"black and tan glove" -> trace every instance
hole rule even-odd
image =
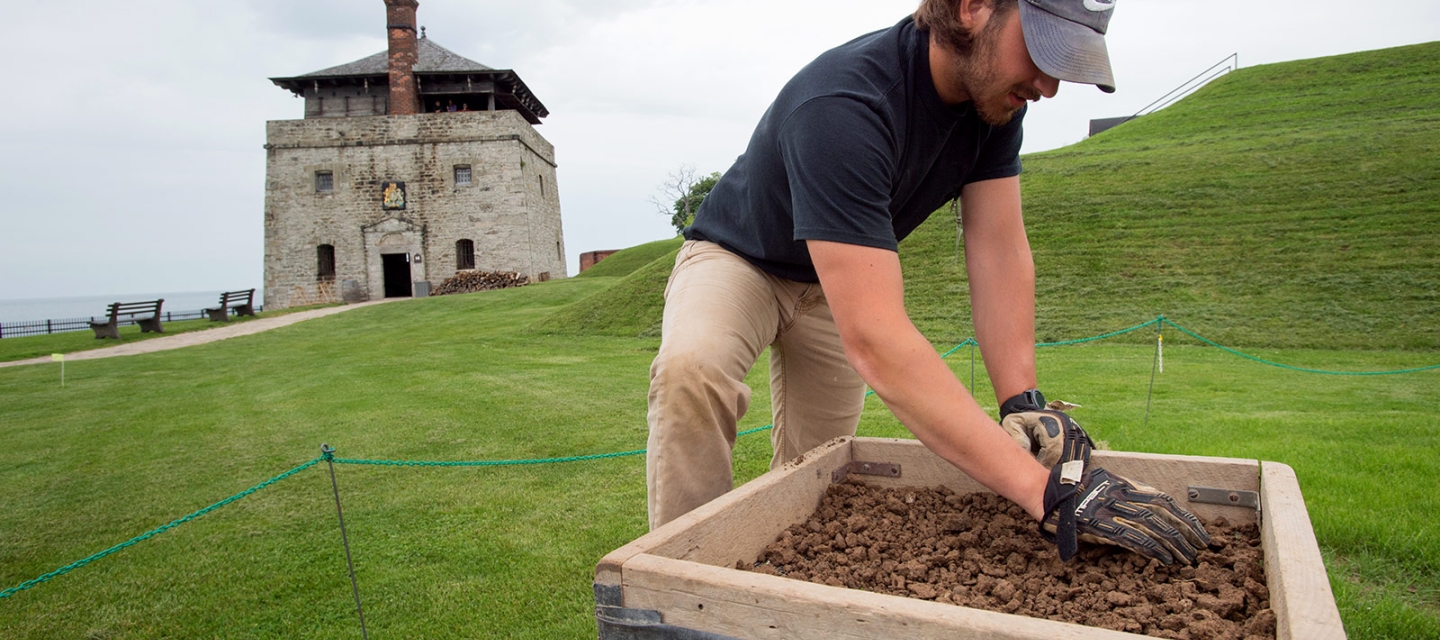
[[[1000,406],[1001,425],[1017,444],[1031,453],[1043,466],[1050,467],[1073,460],[1088,461],[1093,445],[1091,438],[1062,408],[1077,406],[1055,401],[1047,404],[1043,395],[1037,390],[1030,390],[1009,399]]]
[[[1053,467],[1045,492],[1044,503],[1045,515],[1040,524],[1041,535],[1057,543],[1061,561],[1067,561],[1077,553],[1077,540],[1119,546],[1168,565],[1178,561],[1194,565],[1199,551],[1208,545],[1210,537],[1196,517],[1179,506],[1173,498],[1154,488],[1119,476],[1099,467],[1075,461]]]

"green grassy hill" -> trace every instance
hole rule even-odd
[[[1440,46],[1440,42],[1349,55],[1245,68],[1223,77],[1168,108],[1066,148],[1025,157],[1022,180],[1028,226],[1037,268],[1037,338],[1044,341],[1096,334],[1164,315],[1226,345],[1240,346],[1440,350]],[[902,251],[910,312],[921,330],[939,344],[955,344],[972,334],[966,276],[957,258],[954,219],[942,211],[903,243]],[[653,331],[659,320],[663,272],[629,279],[547,323],[546,330],[632,335]],[[670,265],[652,263],[648,268],[662,272]]]
[[[559,310],[534,325],[531,330],[549,334],[577,334],[631,337],[659,337],[663,307],[663,292],[682,240],[678,238],[653,242],[617,252],[585,272],[582,276],[612,280],[608,288]]]
[[[673,253],[684,241],[678,236],[670,239],[655,241],[618,251],[576,276],[584,278],[607,277],[623,277],[653,262],[660,257]]]

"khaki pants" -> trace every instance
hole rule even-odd
[[[766,346],[771,347],[772,469],[830,439],[855,433],[864,398],[864,382],[847,362],[832,314],[819,285],[790,281],[767,274],[714,243],[689,240],[682,246],[666,289],[661,348],[650,370],[647,482],[650,527],[654,529],[733,489],[731,453],[736,439],[737,425],[748,409],[751,391],[743,380]]]

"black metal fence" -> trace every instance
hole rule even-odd
[[[104,315],[98,317],[55,319],[0,323],[0,339],[76,331],[90,329],[90,322],[103,322],[109,317]],[[173,312],[169,311],[162,312],[162,322],[203,318],[207,317],[206,312],[202,310]],[[118,326],[134,325],[139,323],[132,317],[118,319]],[[263,305],[255,305],[256,312],[263,311]],[[228,312],[233,313],[235,309],[229,309]]]

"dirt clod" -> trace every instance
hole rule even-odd
[[[1222,517],[1205,523],[1214,543],[1200,554],[1198,566],[1167,566],[1112,546],[1082,544],[1080,554],[1069,563],[1060,562],[1053,544],[1041,538],[1029,516],[1015,504],[989,493],[957,494],[945,487],[885,489],[849,481],[832,485],[814,514],[805,522],[788,528],[753,564],[740,563],[737,568],[832,585],[1167,638],[1257,640],[1275,637],[1276,620],[1264,581],[1258,528],[1254,525],[1233,525]]]

